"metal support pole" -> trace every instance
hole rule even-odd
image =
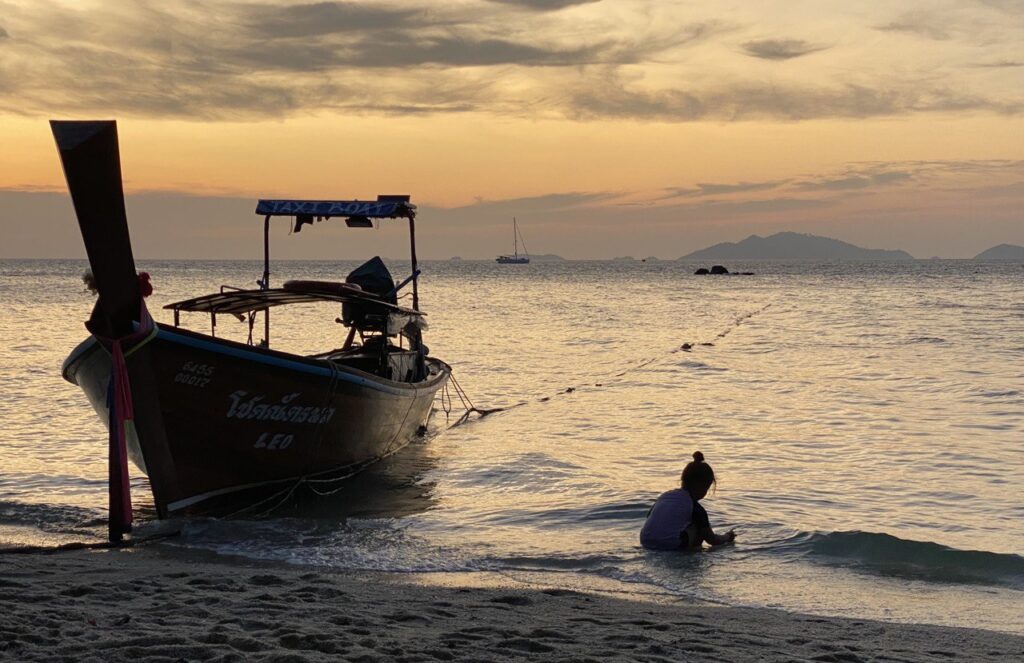
[[[413,275],[413,296],[412,309],[419,311],[418,300],[418,265],[416,253],[415,232],[415,226],[414,224],[415,214],[410,214],[409,220],[411,255],[411,271]]]
[[[269,289],[269,277],[270,273],[269,260],[269,232],[271,215],[267,214],[265,217],[264,230],[264,270],[261,284],[261,290],[265,290]],[[264,310],[264,332],[263,347],[269,347],[270,325],[269,307]]]
[[[270,272],[269,263],[269,231],[271,215],[265,215],[264,232],[264,271],[260,285],[262,290],[269,289],[269,276]]]

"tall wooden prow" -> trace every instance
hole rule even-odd
[[[112,121],[50,121],[60,155],[65,176],[99,296],[86,327],[100,342],[124,338],[132,333],[141,316],[142,298],[129,235],[124,200],[116,123]],[[136,434],[153,442],[143,447],[150,450],[144,460],[157,504],[167,503],[159,497],[169,484],[174,467],[167,444],[157,395],[153,386],[156,382],[148,349],[143,345],[126,364],[130,382]],[[123,451],[115,450],[111,431],[110,466],[110,537],[112,541],[120,540],[132,515],[124,513],[126,500],[117,491],[117,486],[127,485],[127,471],[123,461]]]
[[[125,209],[116,125],[115,121],[51,121],[51,127],[56,140],[69,190],[99,295],[95,309],[87,326],[94,335],[109,337],[123,335],[132,331],[132,322],[138,320],[140,295]]]

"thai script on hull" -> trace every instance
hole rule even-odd
[[[246,420],[284,422],[302,424],[320,424],[329,422],[335,413],[335,409],[330,407],[304,406],[292,403],[302,394],[292,393],[284,396],[277,402],[264,402],[266,395],[251,395],[242,389],[230,394],[231,404],[227,412],[227,418],[233,418]]]

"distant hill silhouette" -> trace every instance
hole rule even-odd
[[[865,249],[842,241],[820,236],[790,232],[782,232],[766,237],[753,235],[737,243],[729,242],[717,244],[684,256],[679,259],[712,259],[717,260],[738,259],[743,260],[760,259],[829,260],[838,259],[861,260],[914,260],[913,256],[901,250]]]
[[[1008,244],[1000,244],[978,254],[974,259],[983,260],[1024,260],[1024,246]]]
[[[562,261],[566,259],[558,255],[552,254],[544,254],[532,255],[531,253],[530,257],[531,261],[538,262],[543,262]]]

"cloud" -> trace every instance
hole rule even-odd
[[[280,7],[254,4],[244,6],[244,11],[237,12],[245,17],[243,23],[254,35],[265,38],[296,37],[313,37],[341,33],[354,33],[385,29],[394,29],[414,24],[419,25],[430,22],[427,13],[417,9],[408,9],[341,2],[321,2]]]
[[[970,66],[980,68],[1015,68],[1024,66],[1024,62],[1011,60],[1001,60],[997,61],[984,63],[977,63]]]
[[[555,11],[572,6],[598,2],[601,0],[490,0],[493,2],[521,7],[527,9],[538,11]]]
[[[904,13],[901,17],[888,23],[875,26],[877,30],[892,32],[905,32],[940,41],[952,39],[948,25],[937,19],[931,14],[921,11]]]
[[[713,213],[718,218],[728,218],[740,214],[756,214],[772,212],[822,208],[836,205],[833,201],[822,199],[814,199],[785,197],[779,198],[739,201],[709,201],[702,203],[704,214]]]
[[[967,193],[974,198],[1010,198],[1016,200],[1024,200],[1024,181],[1011,182],[1012,183],[970,188],[965,188],[961,187],[953,190]]]
[[[1024,160],[998,159],[978,159],[974,160],[913,160],[894,162],[852,162],[843,176],[853,173],[870,175],[889,172],[900,172],[907,173],[916,180],[952,175],[998,176],[1002,177],[1024,175]]]
[[[0,39],[5,39],[9,38],[9,33],[2,27],[4,26],[0,26]]]
[[[452,208],[445,208],[445,212],[467,212],[471,214],[477,214],[491,212],[502,212],[508,210],[520,210],[524,212],[552,212],[591,206],[621,196],[616,192],[563,192],[536,196],[494,200],[488,200],[480,199],[471,204]]]
[[[837,177],[824,177],[813,180],[808,180],[797,183],[794,188],[801,191],[844,191],[859,190],[902,183],[913,179],[913,173],[906,171],[888,171],[874,173],[868,172],[852,173]]]
[[[708,119],[723,120],[771,119],[800,120],[823,118],[871,118],[928,112],[983,111],[1011,114],[1019,114],[1024,106],[1022,101],[1003,101],[948,88],[919,86],[914,84],[892,85],[876,88],[852,84],[836,87],[815,87],[795,85],[737,82],[710,89],[644,89],[624,83],[613,70],[603,78],[569,91],[566,103],[573,115],[582,118],[629,118],[684,122]]]
[[[796,58],[826,49],[826,46],[816,45],[797,39],[765,39],[746,42],[742,46],[746,54],[753,57],[770,60],[787,60]]]
[[[72,3],[38,0],[13,7],[0,30],[14,30],[18,40],[3,40],[4,64],[0,74],[0,112],[30,115],[93,114],[212,120],[249,120],[328,112],[355,114],[410,115],[483,112],[506,116],[564,118],[575,120],[625,119],[675,122],[889,117],[914,113],[1020,113],[1024,102],[1017,86],[993,79],[1019,62],[988,50],[984,57],[994,60],[986,77],[976,68],[961,67],[957,78],[903,72],[899,81],[892,71],[859,71],[851,85],[804,73],[801,56],[827,48],[797,39],[763,39],[744,42],[745,55],[768,60],[798,60],[787,67],[795,77],[770,81],[750,80],[749,62],[730,53],[705,70],[701,63],[723,45],[712,39],[728,27],[712,16],[680,19],[669,11],[592,11],[573,0],[508,0],[440,5],[411,0],[375,3],[330,2],[278,5],[256,1],[170,0],[159,3],[99,3],[86,10]],[[553,11],[578,4],[578,11]]]
[[[696,188],[676,187],[667,189],[668,194],[666,198],[680,197],[681,198],[723,195],[775,189],[785,184],[788,180],[775,180],[762,182],[741,182],[729,184],[715,183],[697,183]]]
[[[575,66],[607,62],[634,62],[640,54],[608,42],[578,46],[532,44],[508,40],[453,33],[429,36],[394,32],[359,38],[325,48],[323,44],[296,42],[279,42],[249,45],[220,53],[221,62],[256,68],[256,71],[329,72],[337,69],[418,67],[435,65],[445,67],[481,67],[501,65],[536,66]]]
[[[391,114],[447,113],[481,109],[502,112],[532,106],[544,93],[535,79],[526,81],[525,94],[500,95],[493,88],[504,72],[494,68],[541,68],[547,72],[593,65],[614,66],[644,62],[655,53],[706,34],[701,30],[619,32],[579,30],[576,23],[532,25],[533,19],[512,7],[482,15],[480,9],[463,5],[445,9],[404,4],[372,5],[327,2],[282,7],[201,0],[143,5],[115,5],[87,11],[42,0],[16,16],[20,33],[29,35],[5,61],[4,78],[13,81],[0,92],[0,110],[18,113],[114,113],[206,119],[239,119],[283,116],[326,109]]]
[[[658,204],[675,199],[692,199],[739,195],[764,191],[779,191],[782,199],[793,199],[793,194],[817,193],[830,194],[865,193],[914,183],[918,188],[933,184],[941,185],[951,178],[962,181],[965,176],[984,183],[964,190],[983,191],[994,180],[1017,182],[1024,177],[1024,160],[945,160],[939,161],[866,162],[850,163],[839,173],[822,173],[798,178],[753,182],[741,181],[733,183],[699,183],[692,187],[675,187],[666,189],[667,195],[657,196],[642,204]],[[678,203],[684,206],[695,204],[717,205],[726,201],[716,199]],[[992,186],[994,191],[1016,191],[1017,184]]]
[[[986,5],[1005,12],[1012,13],[1015,18],[1020,16],[1024,11],[1024,0],[980,0],[982,4]]]

